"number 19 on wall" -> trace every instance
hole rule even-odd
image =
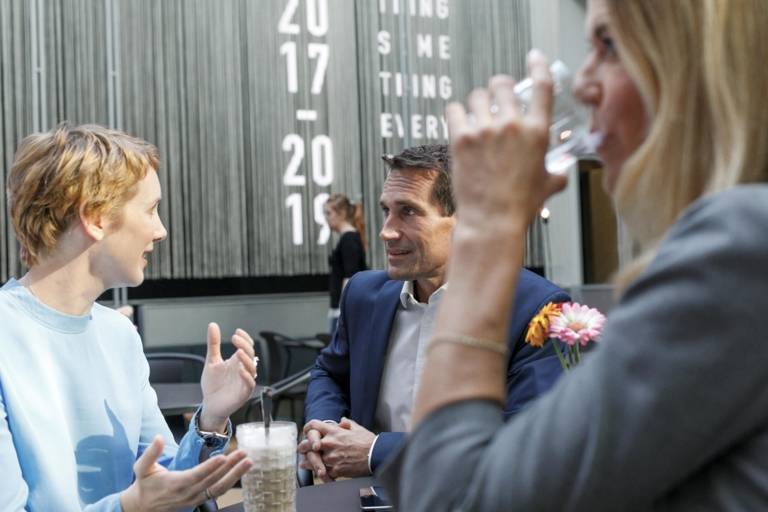
[[[326,187],[332,184],[334,179],[333,142],[327,135],[316,135],[311,142],[311,169],[312,179],[316,186]],[[292,153],[283,177],[283,184],[288,187],[306,187],[307,176],[300,174],[301,165],[305,157],[305,142],[298,134],[289,134],[284,137],[282,147],[283,151]],[[303,245],[304,241],[303,232],[303,208],[302,193],[291,193],[286,199],[285,205],[291,211],[292,241],[294,245]],[[321,227],[317,240],[317,245],[325,245],[330,237],[330,229],[325,220],[323,213],[323,207],[329,196],[326,192],[315,196],[313,203],[313,213],[314,221]]]
[[[286,207],[291,211],[292,233],[292,241],[294,245],[303,245],[303,221],[302,194],[298,193],[291,193],[286,199]],[[313,200],[314,220],[321,228],[317,241],[317,245],[325,245],[329,239],[330,233],[330,229],[325,220],[323,212],[323,207],[330,195],[326,193],[320,193]]]

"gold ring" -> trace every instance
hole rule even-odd
[[[206,488],[204,493],[206,498],[206,500],[214,500],[215,498],[210,492],[209,488]]]

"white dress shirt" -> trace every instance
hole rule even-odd
[[[377,430],[388,432],[405,432],[411,429],[411,415],[419,381],[423,368],[427,345],[431,337],[435,317],[440,298],[447,286],[446,284],[436,290],[425,303],[418,302],[414,296],[414,281],[406,281],[403,286],[400,296],[400,303],[393,322],[375,417]]]

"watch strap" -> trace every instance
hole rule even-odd
[[[227,418],[227,421],[224,433],[204,431],[199,428],[199,419],[202,409],[202,407],[195,412],[192,421],[194,429],[197,434],[203,441],[206,447],[214,449],[219,449],[224,447],[231,438],[232,428],[231,420]]]

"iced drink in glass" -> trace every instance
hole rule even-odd
[[[296,474],[297,426],[292,422],[277,421],[271,423],[267,434],[263,422],[246,423],[238,426],[236,436],[239,449],[243,450],[253,462],[253,467],[242,478],[243,503],[245,512],[295,512]]]

